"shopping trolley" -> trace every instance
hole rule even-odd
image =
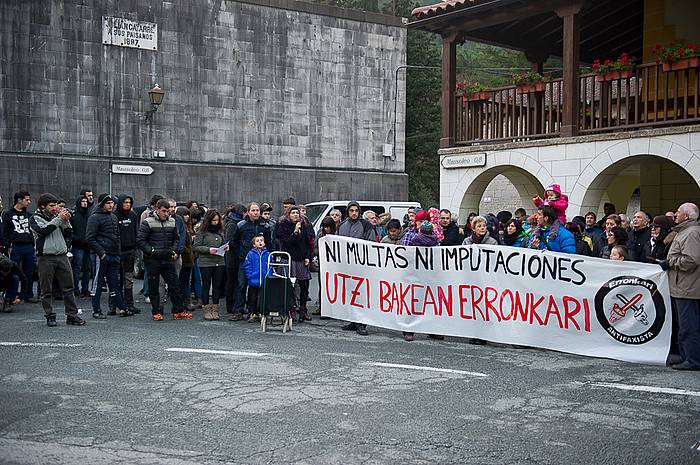
[[[291,257],[289,253],[277,251],[270,253],[268,260],[267,268],[269,276],[265,276],[259,295],[259,306],[261,310],[261,331],[265,333],[268,325],[268,319],[271,325],[276,317],[280,318],[282,323],[282,331],[285,333],[292,328],[292,322],[291,311],[295,304],[294,287],[294,282],[296,278],[291,278]]]

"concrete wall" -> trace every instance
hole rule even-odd
[[[441,207],[459,212],[460,221],[464,221],[469,212],[477,209],[487,187],[497,175],[505,175],[514,186],[521,200],[513,206],[531,206],[531,194],[554,182],[560,183],[564,193],[569,195],[568,217],[595,211],[601,214],[603,201],[625,198],[624,204],[616,205],[623,213],[636,186],[640,186],[640,207],[654,214],[666,212],[684,201],[700,202],[700,126],[691,126],[533,141],[444,149],[438,151],[441,157],[479,152],[486,153],[486,165],[482,167],[448,169],[441,166]],[[639,176],[628,180],[630,168],[635,166]]]
[[[286,0],[196,0],[185,2],[150,0],[93,1],[69,0],[27,1],[0,1],[0,162],[5,168],[0,174],[3,195],[28,186],[34,195],[50,188],[71,199],[83,185],[98,192],[108,189],[107,176],[110,162],[152,165],[157,171],[149,177],[114,175],[114,191],[129,191],[142,201],[155,191],[182,199],[196,198],[211,205],[257,200],[276,202],[291,194],[304,201],[341,197],[403,199],[407,198],[407,178],[404,172],[404,80],[400,77],[396,157],[383,157],[384,144],[393,141],[395,68],[405,63],[406,32],[399,19]],[[158,23],[158,51],[102,45],[102,15]],[[144,112],[150,108],[147,92],[157,81],[167,94],[151,125],[144,122]],[[153,158],[154,151],[165,151],[165,158]]]

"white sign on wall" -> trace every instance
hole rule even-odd
[[[115,174],[121,174],[144,175],[148,175],[153,174],[154,170],[151,166],[145,165],[131,165],[113,164],[111,168],[111,172]]]
[[[441,161],[442,167],[448,169],[453,168],[476,167],[486,166],[486,153],[469,153],[471,154],[452,155],[443,157]]]
[[[103,44],[151,50],[157,50],[158,34],[157,23],[134,21],[123,18],[103,16],[103,27],[102,38]]]

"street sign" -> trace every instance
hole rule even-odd
[[[113,164],[111,168],[111,172],[115,174],[145,175],[149,175],[153,173],[154,169],[150,166],[146,165],[131,165]]]
[[[474,154],[451,155],[443,157],[441,161],[443,168],[448,169],[456,168],[479,167],[486,165],[486,153],[478,153]]]

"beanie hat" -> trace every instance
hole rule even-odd
[[[360,205],[357,201],[350,201],[347,205],[347,210],[354,206],[358,208],[361,212],[361,208]]]
[[[512,217],[512,216],[511,212],[507,211],[500,211],[496,216],[496,217],[499,222],[499,223],[504,224],[509,221]]]
[[[670,230],[673,225],[673,220],[669,217],[665,215],[662,215],[654,217],[653,221],[653,225],[656,226],[660,227],[665,230]]]
[[[103,193],[98,196],[98,207],[101,208],[109,201],[114,201],[114,200],[110,195],[106,193]]]
[[[266,202],[265,202],[260,205],[260,211],[262,212],[271,211],[273,210],[270,204]]]
[[[428,221],[429,219],[429,215],[427,211],[425,210],[420,210],[416,212],[415,221],[418,222]]]
[[[420,226],[420,232],[424,234],[430,235],[433,234],[433,228],[432,224],[428,221],[424,221]]]

